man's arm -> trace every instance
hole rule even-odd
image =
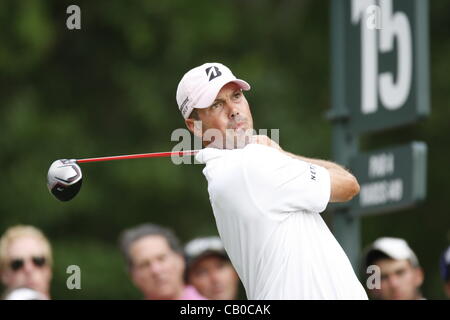
[[[274,148],[296,159],[321,166],[327,169],[330,175],[331,189],[330,202],[345,202],[350,200],[359,193],[360,187],[356,178],[344,168],[337,164],[330,161],[308,158],[296,155],[283,150],[278,144],[266,136],[262,135],[253,136],[253,142],[269,146]]]
[[[307,162],[321,166],[325,168],[329,171],[331,184],[331,191],[330,202],[345,202],[350,200],[359,193],[360,187],[356,178],[349,172],[344,168],[337,164],[330,161],[308,158],[296,155],[282,150],[282,152],[294,158]]]

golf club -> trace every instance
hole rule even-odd
[[[72,199],[77,195],[81,188],[82,182],[82,172],[78,164],[84,163],[108,161],[129,159],[148,158],[195,155],[200,150],[187,150],[189,151],[166,152],[146,153],[142,154],[126,155],[93,158],[79,159],[62,159],[54,161],[49,168],[47,176],[47,186],[51,194],[53,194],[59,201],[68,201]]]

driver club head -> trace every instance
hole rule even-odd
[[[63,201],[68,201],[74,198],[78,193],[81,187],[82,183],[82,173],[80,168],[74,159],[61,159],[53,162],[49,169],[47,177],[47,186],[49,190],[58,200]]]

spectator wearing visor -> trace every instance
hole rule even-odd
[[[186,272],[187,282],[192,285],[204,296],[212,300],[233,300],[238,298],[239,284],[239,278],[224,249],[221,239],[215,236],[194,239],[185,245],[185,254],[187,262],[187,267]]]

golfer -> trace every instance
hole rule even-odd
[[[195,157],[198,162],[206,164],[203,172],[208,182],[208,191],[218,230],[226,250],[245,288],[248,299],[368,299],[364,289],[358,280],[345,253],[319,214],[325,210],[329,202],[346,202],[359,192],[359,185],[354,176],[336,163],[297,156],[282,150],[279,145],[267,137],[252,135],[253,121],[249,105],[243,93],[251,88],[248,83],[235,77],[229,68],[219,63],[206,63],[187,72],[178,84],[176,99],[189,131],[202,138],[204,147]]]

